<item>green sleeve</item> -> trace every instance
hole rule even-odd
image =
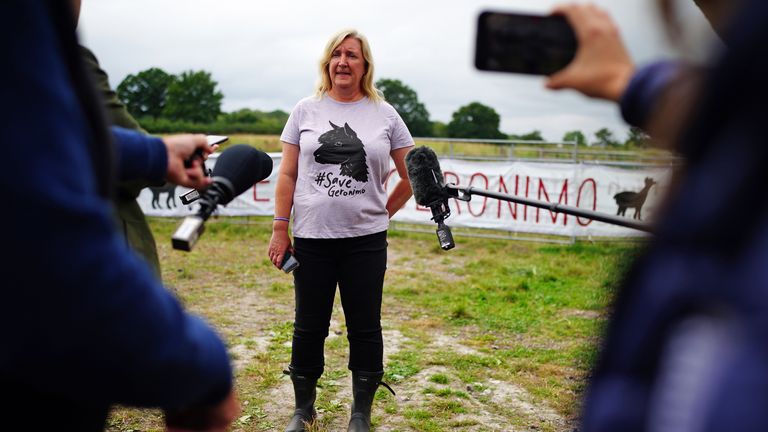
[[[148,186],[160,186],[144,180],[135,180],[128,182],[122,182],[118,185],[114,204],[116,221],[118,228],[123,234],[128,244],[146,260],[158,278],[162,275],[157,248],[153,235],[144,214],[136,200],[142,189]],[[101,67],[96,57],[88,48],[80,46],[82,58],[87,69],[91,73],[92,79],[104,102],[104,106],[112,124],[121,127],[147,133],[131,115],[110,86],[108,75]]]
[[[112,123],[114,125],[129,129],[136,130],[146,133],[128,111],[114,90],[112,90],[107,73],[103,70],[94,54],[86,47],[80,46],[82,57],[86,65],[92,76],[95,85],[101,94],[104,100],[106,109]]]

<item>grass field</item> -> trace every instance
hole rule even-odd
[[[373,420],[376,431],[570,431],[577,425],[580,400],[617,283],[638,246],[620,243],[555,245],[516,241],[457,237],[455,250],[441,251],[434,235],[390,231],[383,313],[386,380],[397,393],[395,397],[381,388],[374,405]],[[211,218],[205,233],[191,254],[170,249],[170,237],[178,221],[173,219],[151,219],[160,251],[164,280],[190,310],[207,318],[226,340],[236,369],[236,385],[244,410],[233,431],[282,431],[293,409],[291,381],[281,373],[289,363],[293,312],[292,277],[275,269],[265,256],[272,221],[267,218]],[[350,373],[346,368],[347,345],[343,315],[337,297],[330,335],[326,343],[326,371],[319,384],[318,406],[320,414],[313,431],[345,431],[351,397]],[[109,420],[109,431],[162,431],[162,416],[158,410],[115,409]]]

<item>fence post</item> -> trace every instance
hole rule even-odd
[[[573,156],[573,160],[574,162],[578,162],[578,156],[579,158],[578,151],[578,142],[574,140],[573,142],[572,140],[573,148],[572,154]]]

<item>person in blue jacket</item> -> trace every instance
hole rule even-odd
[[[768,422],[768,287],[768,202],[763,195],[768,181],[768,136],[765,132],[768,59],[768,3],[761,0],[696,0],[724,43],[705,65],[663,61],[636,68],[626,54],[614,24],[604,11],[590,5],[567,5],[555,11],[565,15],[576,31],[580,46],[572,65],[549,78],[547,85],[552,89],[573,88],[587,95],[619,102],[624,118],[632,125],[645,127],[654,139],[661,141],[685,158],[684,166],[676,175],[655,229],[657,234],[626,276],[616,299],[597,365],[591,375],[583,407],[581,431],[764,431]],[[670,2],[662,1],[668,11]]]
[[[0,215],[5,253],[0,265],[2,296],[0,303],[0,388],[3,392],[0,414],[2,430],[54,430],[103,431],[110,406],[114,404],[163,408],[169,427],[212,431],[225,430],[238,412],[230,363],[223,340],[202,320],[186,313],[172,294],[162,286],[142,259],[129,249],[116,230],[109,202],[117,180],[136,178],[172,181],[189,187],[202,188],[211,182],[203,174],[199,158],[187,169],[183,162],[202,149],[204,157],[211,151],[202,135],[181,135],[160,139],[106,126],[100,100],[82,65],[69,0],[6,0],[0,3],[0,101],[0,139],[4,148],[4,165],[0,175],[6,209]]]

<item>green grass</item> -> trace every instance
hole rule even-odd
[[[419,431],[486,430],[498,421],[520,430],[571,431],[577,424],[579,403],[617,284],[638,248],[638,244],[602,243],[550,244],[456,236],[457,248],[447,252],[437,248],[434,235],[398,231],[389,233],[389,258],[382,313],[385,336],[385,379],[398,393],[396,398],[380,387],[374,407],[373,423],[393,431]],[[292,277],[273,268],[265,256],[271,228],[269,218],[245,218],[215,218],[207,221],[206,230],[192,253],[176,251],[170,248],[170,238],[179,220],[151,218],[151,224],[158,243],[164,279],[188,309],[205,317],[224,337],[237,365],[236,382],[243,411],[232,431],[281,431],[293,408],[289,382],[282,372],[290,361],[293,303]],[[345,430],[351,394],[349,372],[346,368],[348,349],[343,316],[338,299],[326,349],[326,372],[319,382],[318,409],[322,411],[313,432]],[[161,414],[156,410],[120,409],[111,414],[108,431],[163,431]]]

